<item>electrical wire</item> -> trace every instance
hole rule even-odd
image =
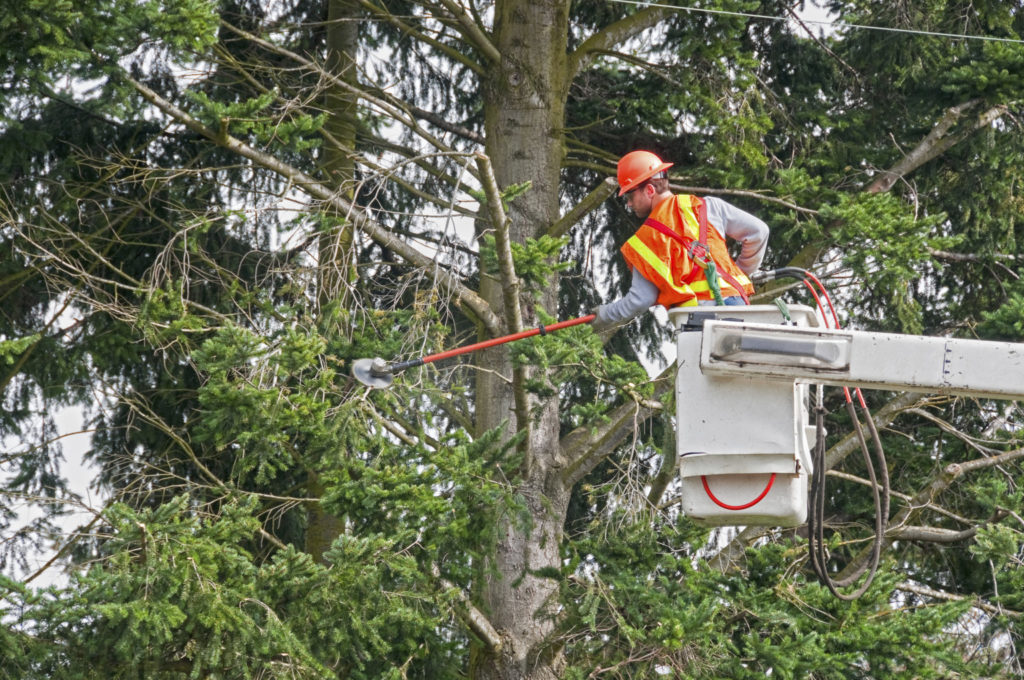
[[[857,403],[864,414],[874,451],[873,460],[856,411],[854,400],[848,387],[843,388],[847,410],[856,434],[872,489],[875,514],[875,532],[869,555],[858,563],[848,575],[834,579],[828,568],[828,551],[824,533],[825,527],[825,447],[823,388],[819,384],[814,412],[817,436],[812,455],[813,473],[809,492],[808,525],[808,543],[809,561],[818,580],[840,599],[850,601],[860,597],[870,586],[877,572],[888,522],[891,491],[888,470],[880,438],[860,389],[854,389]],[[840,324],[836,310],[822,282],[811,272],[794,266],[760,273],[757,281],[767,281],[779,278],[799,278],[814,296],[825,326],[834,328],[838,329]],[[839,590],[850,586],[862,577],[865,579],[852,592],[844,593]],[[828,316],[822,300],[827,304]]]
[[[927,31],[923,30],[868,25],[805,19],[801,19],[802,23],[826,26],[833,29],[873,30],[875,31],[935,37],[976,40],[1017,44],[1024,44],[1024,40],[972,34],[963,34]],[[616,3],[639,6],[709,14],[773,21],[789,21],[790,17],[784,17],[706,8],[673,5],[635,0],[611,0]]]

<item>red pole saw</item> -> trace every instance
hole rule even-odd
[[[406,369],[473,352],[537,335],[542,335],[576,325],[588,323],[594,320],[596,315],[592,314],[585,316],[560,322],[547,326],[542,326],[512,334],[405,361],[390,363],[379,357],[371,359],[365,358],[356,360],[352,366],[352,376],[370,388],[383,388],[391,385],[396,374]]]

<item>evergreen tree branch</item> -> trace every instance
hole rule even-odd
[[[121,401],[126,404],[145,421],[160,430],[184,452],[190,461],[207,481],[215,488],[226,496],[234,496],[234,490],[203,463],[196,454],[190,443],[147,406],[138,400],[131,399],[125,395],[120,396]],[[286,550],[287,546],[278,538],[260,526],[258,530],[260,536],[279,549]],[[306,499],[294,498],[274,498],[287,502],[320,502],[317,498]],[[269,496],[255,492],[244,492],[263,497]]]
[[[881,172],[874,182],[863,190],[868,193],[883,193],[889,191],[895,183],[928,162],[943,154],[955,145],[965,140],[978,130],[988,125],[1006,113],[1007,105],[998,105],[979,115],[972,124],[957,134],[947,136],[948,132],[960,118],[983,102],[979,99],[974,99],[948,108],[925,138],[909,153],[888,169]],[[807,245],[791,259],[789,265],[807,269],[811,269],[816,261],[827,248],[818,243],[812,243]]]
[[[70,307],[74,296],[69,293],[59,309],[55,311],[41,328],[37,332],[38,338],[21,352],[0,381],[0,393],[6,393],[8,387],[14,379],[20,375],[22,370],[41,343],[66,310]],[[63,334],[64,330],[59,330],[57,334]],[[0,464],[7,461],[0,460]]]
[[[256,149],[225,132],[211,129],[126,73],[121,76],[134,87],[144,99],[164,113],[190,130],[207,138],[228,150],[286,179],[310,197],[329,205],[352,221],[354,225],[382,246],[391,250],[413,265],[427,269],[438,284],[452,294],[473,313],[483,326],[494,335],[501,335],[501,323],[486,301],[463,284],[459,279],[412,245],[401,240],[369,216],[367,212],[322,183],[291,165],[268,153]]]
[[[298,54],[262,39],[230,24],[224,23],[225,27],[268,50],[299,63],[340,86],[376,105],[397,120],[402,119],[395,114],[404,111],[443,130],[457,135],[469,141],[482,145],[483,137],[470,129],[447,121],[442,117],[398,98],[378,88],[359,89],[356,84],[339,78],[316,63]],[[374,146],[390,150],[410,159],[426,172],[452,186],[458,186],[458,180],[425,162],[422,155],[387,139],[361,131],[360,135],[371,142]],[[251,75],[248,68],[236,59],[227,50],[217,46],[218,59],[230,66],[256,91],[266,95],[272,91]],[[396,175],[389,179],[400,185],[408,192],[436,205],[445,205],[438,198],[419,189]],[[350,151],[325,129],[320,129],[321,133],[328,142],[343,151]],[[365,156],[358,157],[359,162],[383,174],[383,168]],[[451,206],[459,213],[474,218],[474,213],[459,206]],[[288,105],[286,98],[279,94],[274,97],[281,104]],[[438,141],[431,136],[428,141]]]
[[[586,68],[601,54],[606,52],[651,28],[672,15],[676,11],[669,7],[658,6],[644,8],[597,31],[581,44],[568,58],[567,71],[569,80],[574,79],[582,70]]]

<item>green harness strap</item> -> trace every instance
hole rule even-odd
[[[717,272],[717,268],[714,260],[710,257],[701,265],[704,270],[705,276],[714,299],[716,305],[723,306],[725,303],[721,292],[720,279]]]

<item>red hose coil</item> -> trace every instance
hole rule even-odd
[[[754,506],[764,499],[770,491],[776,478],[776,473],[772,473],[765,488],[758,497],[748,503],[741,505],[730,505],[723,502],[715,496],[712,492],[705,476],[701,477],[703,486],[709,498],[717,505],[728,510],[742,510],[750,508]]]

